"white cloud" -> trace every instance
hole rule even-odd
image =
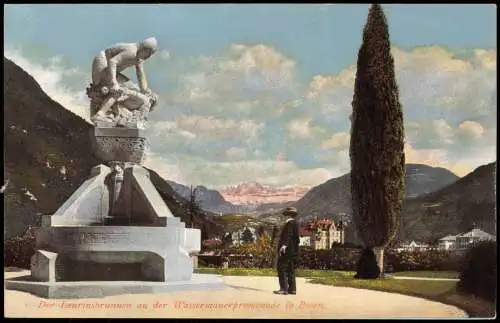
[[[271,87],[280,87],[292,82],[295,65],[294,61],[287,58],[272,47],[261,44],[252,46],[248,46],[240,44],[234,44],[231,48],[236,58],[226,61],[220,61],[219,66],[221,72],[234,72],[243,74],[248,78],[256,77],[267,86]]]
[[[459,55],[439,46],[418,47],[411,50],[404,50],[393,46],[392,51],[395,62],[395,69],[400,95],[400,100],[403,106],[407,136],[415,149],[409,152],[410,160],[432,163],[438,161],[460,170],[460,165],[449,164],[451,160],[461,163],[471,153],[477,154],[479,149],[491,153],[481,155],[489,155],[496,150],[496,109],[496,50],[469,50]],[[322,116],[315,118],[327,120],[331,128],[344,129],[352,109],[351,105],[356,69],[356,65],[351,65],[336,75],[316,75],[311,81],[305,96],[313,107],[317,106],[321,107]],[[491,160],[486,159],[482,162],[475,158],[476,164],[467,164],[468,171]],[[331,137],[329,141],[323,141],[323,147],[337,144]]]
[[[169,60],[171,57],[171,53],[167,50],[160,50],[158,54],[159,57],[163,60]]]
[[[405,153],[405,157],[406,163],[413,163],[424,164],[432,166],[438,166],[442,165],[447,162],[447,154],[445,150],[441,149],[414,149],[410,142],[406,142],[404,151]]]
[[[51,58],[48,65],[44,65],[28,60],[20,51],[9,49],[4,50],[4,56],[12,61],[23,69],[35,79],[41,87],[44,92],[57,102],[67,109],[86,120],[90,123],[90,110],[85,91],[85,85],[79,92],[69,88],[65,83],[67,77],[76,75],[80,76],[82,80],[86,79],[85,74],[74,68],[68,68],[63,66],[61,57],[57,56]]]
[[[177,123],[176,122],[166,121],[162,121],[160,122],[156,122],[152,127],[152,131],[154,135],[158,136],[162,135],[166,133],[172,133],[178,135],[181,139],[190,140],[195,139],[197,135],[193,133],[179,128]]]
[[[304,169],[299,168],[296,164],[290,161],[255,160],[246,161],[219,163],[214,163],[210,162],[206,163],[203,169],[198,169],[198,172],[191,173],[192,177],[202,179],[208,176],[212,176],[217,183],[216,185],[221,187],[228,186],[240,183],[258,180],[261,184],[276,186],[296,185],[299,186],[312,186],[330,179],[332,175],[331,172],[324,168]]]
[[[495,112],[490,102],[492,97],[496,97],[496,50],[473,50],[465,57],[457,56],[450,51],[438,46],[420,47],[408,51],[396,47],[392,48],[401,101],[405,110],[405,117],[412,118],[419,114],[428,114],[433,119],[437,119],[438,113],[455,114],[455,117],[461,117],[468,120],[473,115]],[[320,101],[331,106],[343,106],[352,99],[356,69],[356,65],[351,65],[336,75],[316,75],[310,83],[307,97],[312,100]],[[442,106],[450,110],[441,109]],[[348,113],[349,109],[343,113]]]
[[[455,126],[449,124],[445,119],[439,119],[428,123],[407,123],[406,128],[407,138],[414,143],[423,146],[435,148],[442,148],[456,152],[460,151],[469,153],[470,149],[476,147],[480,147],[486,149],[490,149],[495,145],[496,128],[491,128],[487,129],[479,122],[467,120]]]
[[[311,99],[327,94],[328,91],[332,89],[343,88],[347,88],[352,89],[354,84],[356,72],[356,65],[352,65],[347,68],[343,70],[337,75],[326,76],[322,75],[315,75],[309,85],[309,91],[306,96]]]
[[[182,116],[176,120],[176,126],[181,129],[193,133],[209,137],[213,139],[224,139],[241,136],[249,138],[255,138],[258,134],[259,130],[263,127],[263,123],[257,123],[251,120],[244,120],[220,119],[209,116],[210,117],[198,116]]]
[[[287,129],[291,138],[306,138],[311,136],[311,129],[310,125],[311,119],[299,119],[295,120],[293,120],[287,124]]]
[[[341,133],[336,133],[329,139],[325,141],[321,144],[321,148],[324,149],[331,149],[344,150],[348,148],[349,148],[350,134],[346,132],[339,132]]]
[[[247,149],[245,148],[233,147],[226,150],[226,156],[228,160],[237,161],[245,160],[247,156]]]
[[[481,149],[473,151],[466,155],[457,154],[443,149],[414,149],[410,142],[405,143],[405,158],[407,163],[416,163],[429,165],[435,167],[441,167],[446,168],[453,172],[459,176],[465,176],[479,166],[496,161],[496,150],[487,150]]]
[[[197,63],[193,70],[183,74],[179,78],[179,88],[169,99],[173,104],[193,112],[193,114],[210,115],[220,117],[237,116],[263,120],[272,115],[279,115],[281,110],[292,108],[296,106],[297,94],[294,89],[296,85],[295,72],[296,63],[273,48],[262,44],[254,45],[233,44],[223,55],[216,57],[201,56],[196,59]]]
[[[163,156],[157,153],[149,152],[146,157],[144,162],[144,166],[155,171],[161,176],[166,179],[174,181],[180,183],[185,183],[186,179],[183,173],[182,168],[178,159],[175,155]]]
[[[480,123],[472,121],[465,121],[458,126],[460,132],[467,137],[474,139],[477,139],[481,138],[484,133],[484,129],[482,125]]]
[[[454,132],[452,128],[446,121],[447,120],[440,119],[433,122],[434,128],[435,129],[438,135],[444,142],[449,143],[453,143],[452,139],[454,135]]]

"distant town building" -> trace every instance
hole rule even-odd
[[[311,246],[311,241],[310,236],[306,235],[301,235],[299,239],[300,239],[299,246]]]
[[[395,249],[397,251],[422,251],[427,250],[431,248],[429,244],[417,242],[413,240],[409,242],[403,242],[398,245]]]
[[[444,237],[439,240],[439,248],[442,250],[463,250],[467,249],[471,247],[475,244],[481,241],[496,241],[496,237],[493,235],[476,228],[470,231],[463,233],[455,235],[451,235]]]
[[[239,230],[232,232],[231,235],[232,242],[234,245],[238,245],[243,243],[243,232],[248,228],[252,234],[253,239],[255,242],[257,238],[256,233],[256,229],[252,227],[245,226],[245,227]]]
[[[439,239],[438,248],[441,250],[451,250],[455,249],[456,239],[456,235],[449,235]]]
[[[333,243],[344,244],[344,230],[340,228],[333,220],[325,220],[314,220],[302,226],[300,230],[300,245],[305,246],[309,246],[317,250],[322,249],[330,249]]]

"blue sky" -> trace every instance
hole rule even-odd
[[[348,119],[356,58],[368,9],[366,4],[300,4],[87,5],[66,5],[6,5],[5,10],[5,41],[6,55],[24,68],[38,80],[47,93],[77,114],[85,115],[86,103],[83,93],[90,74],[91,61],[98,51],[117,42],[136,42],[153,35],[158,39],[161,51],[146,63],[151,88],[160,94],[162,105],[150,115],[153,150],[150,165],[166,177],[183,182],[218,187],[256,180],[269,185],[315,185],[349,170],[345,146],[350,127]],[[496,8],[492,5],[383,5],[390,27],[390,34],[407,125],[408,154],[409,160],[448,168],[461,176],[483,163],[495,160],[496,116]]]
[[[144,38],[154,34],[162,45],[175,50],[177,55],[188,56],[203,54],[213,55],[229,43],[258,43],[271,44],[281,49],[282,53],[294,57],[302,66],[301,73],[305,78],[320,73],[338,73],[346,66],[354,62],[361,40],[361,34],[368,8],[365,4],[342,5],[302,4],[247,4],[229,5],[225,4],[189,5],[176,4],[166,5],[104,5],[62,4],[40,5],[7,5],[5,12],[5,42],[39,47],[54,55],[64,54],[70,56],[79,64],[88,64],[97,50],[101,49],[102,45]],[[471,48],[496,48],[496,8],[492,5],[386,5],[385,12],[390,22],[391,40],[406,49],[416,46],[439,44],[454,49]]]

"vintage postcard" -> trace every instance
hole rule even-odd
[[[233,318],[381,319],[404,318],[495,318],[497,277],[496,210],[497,54],[495,5],[313,4],[22,4],[5,6],[4,43],[4,182],[1,190],[4,200],[4,314],[10,318]]]

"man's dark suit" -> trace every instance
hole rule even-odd
[[[294,219],[290,219],[285,224],[280,235],[278,245],[278,259],[277,266],[280,288],[281,291],[295,293],[296,291],[296,281],[295,270],[297,265],[300,239],[299,238],[299,227],[297,221]],[[281,247],[285,245],[286,248],[284,253],[280,251]]]

